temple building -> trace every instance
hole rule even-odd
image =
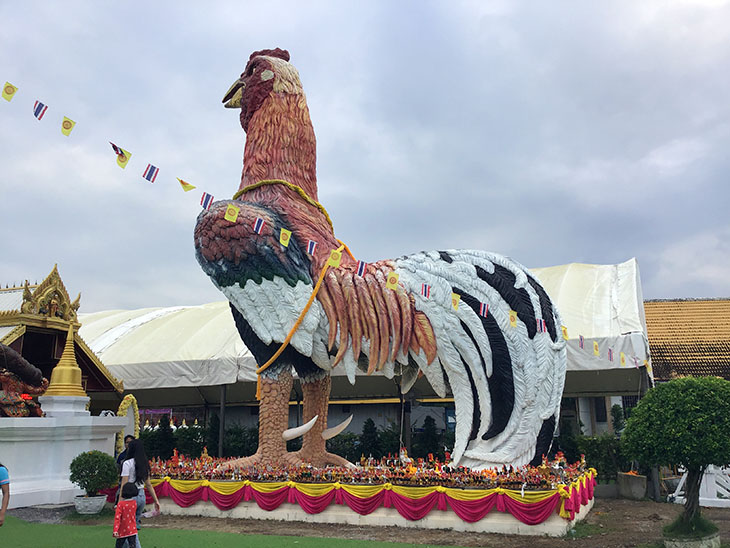
[[[71,326],[74,333],[73,346],[76,362],[81,370],[82,389],[90,398],[90,410],[93,416],[106,409],[116,410],[123,397],[123,383],[111,374],[78,333],[80,325],[77,315],[80,302],[80,293],[72,302],[55,265],[49,275],[40,284],[31,284],[27,281],[21,286],[0,288],[0,342],[10,347],[42,371],[44,377],[50,380],[54,368],[61,358]]]
[[[666,382],[675,378],[689,376],[714,376],[730,380],[730,298],[707,298],[705,299],[674,299],[652,300],[645,302],[646,319],[655,377],[658,382]]]

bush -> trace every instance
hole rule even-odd
[[[676,520],[669,525],[663,528],[664,536],[670,538],[700,538],[711,535],[718,531],[718,527],[708,520],[698,515],[689,524],[685,523],[681,514]]]
[[[238,425],[233,425],[224,431],[224,457],[240,457],[249,456],[255,453],[258,447],[258,429],[255,427],[245,427]]]
[[[558,451],[562,451],[568,463],[572,463],[577,462],[580,458],[581,451],[578,446],[578,438],[573,431],[572,421],[564,419],[560,421],[559,435],[557,439],[557,443],[554,443],[550,452],[553,457]],[[594,466],[590,461],[589,466]],[[602,478],[599,475],[599,480]]]
[[[76,484],[85,491],[87,496],[96,496],[99,491],[105,489],[113,487],[118,484],[119,474],[115,460],[112,456],[97,450],[92,450],[78,455],[73,459],[70,465],[70,481]]]
[[[174,433],[175,448],[178,450],[178,453],[190,458],[198,458],[202,453],[205,442],[205,430],[201,427],[196,425],[194,426],[179,427]]]
[[[627,470],[629,466],[629,462],[623,454],[620,439],[611,433],[607,433],[597,437],[580,436],[576,439],[578,451],[585,455],[587,465],[596,468],[599,481],[605,483],[616,480],[619,471]],[[572,460],[566,456],[567,462],[575,462],[580,456]]]
[[[363,452],[361,449],[360,438],[358,434],[351,432],[343,432],[337,436],[326,441],[326,445],[327,451],[341,456],[351,462],[358,463]]]
[[[158,444],[158,440],[155,429],[150,429],[146,428],[140,430],[139,438],[142,442],[144,446],[145,452],[149,458],[153,458],[159,456]]]

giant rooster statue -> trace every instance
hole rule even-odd
[[[347,461],[326,451],[324,442],[343,427],[326,428],[331,369],[341,363],[353,384],[357,368],[399,378],[405,393],[422,373],[442,398],[450,388],[455,400],[456,432],[451,464],[480,468],[538,461],[549,449],[556,426],[566,369],[566,353],[559,316],[543,288],[524,267],[508,258],[484,251],[462,250],[424,252],[362,265],[346,251],[329,266],[331,250],[343,250],[317,194],[315,136],[297,70],[289,63],[289,52],[278,49],[253,52],[243,73],[224,97],[225,107],[240,109],[240,122],[246,134],[241,187],[232,200],[218,201],[199,215],[194,235],[197,260],[216,286],[227,296],[239,334],[259,365],[267,364],[284,345],[282,353],[259,373],[260,408],[259,443],[257,453],[238,462],[243,466],[258,463],[342,465]],[[288,404],[295,370],[302,384],[305,426],[287,431]],[[303,434],[302,450],[287,454],[286,439]]]

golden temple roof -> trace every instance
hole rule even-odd
[[[730,380],[730,299],[688,299],[686,300],[666,300],[648,301],[644,303],[650,350],[655,378],[665,380],[683,376],[718,376]]]
[[[86,363],[98,371],[114,390],[120,393],[124,390],[122,381],[113,376],[78,334],[79,323],[77,314],[80,304],[80,294],[72,301],[60,276],[57,265],[54,265],[53,269],[43,281],[37,284],[31,284],[27,281],[21,286],[0,288],[0,343],[11,345],[31,330],[45,333],[54,332],[67,333],[72,324],[74,328],[73,342],[85,356]]]

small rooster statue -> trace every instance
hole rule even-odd
[[[524,267],[508,258],[484,251],[458,250],[425,252],[364,264],[345,252],[331,258],[331,251],[343,249],[317,193],[315,136],[297,70],[289,62],[289,52],[279,49],[253,52],[243,73],[224,97],[225,107],[240,109],[240,122],[246,134],[241,185],[232,200],[218,201],[199,215],[194,234],[196,257],[205,272],[228,299],[238,331],[260,366],[259,450],[236,463],[243,466],[259,463],[281,464],[346,465],[345,459],[327,452],[324,443],[347,425],[326,428],[331,369],[341,363],[353,384],[358,367],[369,374],[380,370],[388,379],[398,375],[403,392],[407,392],[421,374],[443,398],[449,390],[455,399],[456,433],[451,465],[478,468],[538,463],[549,449],[556,426],[566,369],[566,352],[559,316],[541,285]],[[287,429],[294,370],[302,385],[305,426]],[[287,453],[286,440],[303,434],[302,449]]]

